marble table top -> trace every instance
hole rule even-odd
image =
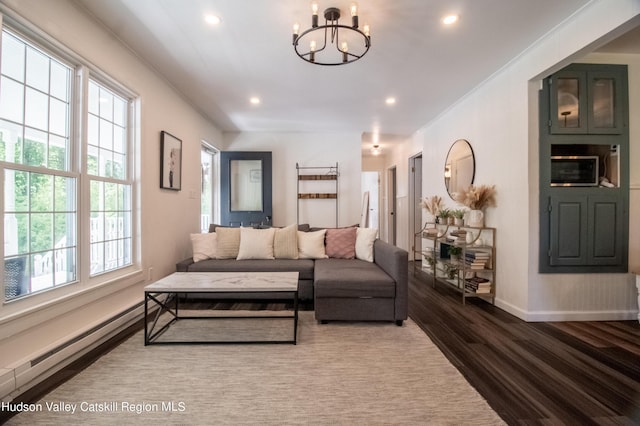
[[[146,292],[263,292],[296,291],[298,287],[298,272],[176,272],[144,287]]]

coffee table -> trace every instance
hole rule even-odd
[[[151,344],[210,344],[214,343],[223,344],[252,343],[297,343],[298,301],[298,272],[176,272],[145,287],[145,346]],[[210,320],[222,319],[226,320],[256,318],[267,320],[280,319],[293,319],[293,337],[289,340],[202,340],[158,341],[158,337],[162,334],[172,325],[181,320],[205,319]],[[293,301],[293,313],[289,315],[259,315],[260,311],[255,311],[257,315],[219,316],[181,316],[179,308],[179,295],[189,293],[206,293],[214,295],[223,295],[229,299],[236,299],[240,301],[265,299],[266,294],[271,295],[278,294],[280,299],[289,299]],[[158,309],[150,327],[148,318],[150,302],[152,307],[157,305]],[[167,313],[171,316],[171,320],[162,326],[158,326],[158,320],[163,313]]]

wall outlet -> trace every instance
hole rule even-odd
[[[152,280],[153,272],[153,268],[151,267],[149,268],[148,269],[148,275],[147,280],[150,281]]]

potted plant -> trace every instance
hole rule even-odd
[[[462,247],[451,245],[448,249],[449,255],[451,260],[454,261],[458,261],[460,256],[462,252]]]
[[[448,279],[455,279],[459,269],[457,266],[450,264],[446,263],[448,264],[444,264],[445,274],[446,274]]]
[[[439,215],[441,224],[453,224],[453,218],[451,215],[451,210],[447,208],[445,208],[441,210]]]
[[[454,225],[459,226],[463,226],[463,219],[466,212],[466,210],[462,209],[455,209],[451,211],[451,215],[453,216],[454,220]]]

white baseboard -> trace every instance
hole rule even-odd
[[[503,300],[496,298],[495,305],[509,313],[527,322],[549,322],[572,321],[623,321],[640,319],[640,315],[638,311],[633,310],[621,311],[527,311],[508,303]]]
[[[54,350],[44,355],[36,357],[30,360],[0,371],[0,401],[8,402],[37,385],[92,350],[140,320],[144,315],[144,305],[140,304],[106,321],[103,326],[94,330],[69,344],[62,345],[59,350]]]

